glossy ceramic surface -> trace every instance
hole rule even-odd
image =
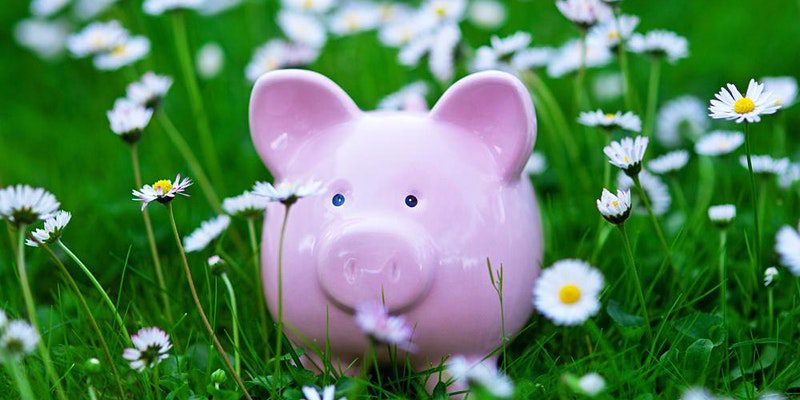
[[[469,76],[452,85],[429,113],[418,107],[402,112],[364,112],[331,80],[310,71],[286,70],[265,74],[255,85],[250,103],[250,126],[255,147],[278,181],[303,182],[313,178],[325,183],[325,194],[301,200],[291,208],[284,247],[284,313],[288,335],[297,346],[323,348],[327,330],[334,358],[343,365],[363,356],[369,342],[354,323],[352,309],[362,302],[381,300],[381,292],[392,313],[402,313],[415,326],[413,364],[422,368],[452,354],[484,356],[500,345],[500,310],[497,296],[491,285],[486,266],[487,257],[496,268],[503,264],[505,277],[504,299],[507,336],[516,333],[532,313],[531,290],[540,268],[542,240],[538,207],[529,180],[520,175],[535,141],[536,123],[530,96],[516,77],[500,72],[484,72]],[[262,258],[266,297],[274,316],[277,302],[277,247],[284,206],[276,204],[269,207],[264,224]]]

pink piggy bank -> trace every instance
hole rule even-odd
[[[522,327],[532,312],[531,290],[539,271],[542,252],[542,236],[537,202],[529,180],[521,175],[535,141],[536,125],[532,102],[524,86],[514,76],[499,72],[475,73],[455,83],[430,111],[361,111],[342,89],[321,74],[299,70],[285,70],[267,73],[258,80],[252,92],[249,115],[252,138],[259,154],[278,182],[322,181],[327,190],[321,195],[300,200],[290,208],[283,253],[283,302],[286,333],[296,346],[305,347],[309,365],[321,366],[312,349],[325,349],[326,335],[330,342],[330,357],[334,367],[343,369],[364,356],[369,340],[354,322],[354,309],[364,303],[383,300],[391,314],[403,314],[414,329],[415,352],[408,353],[412,366],[421,369],[439,365],[451,354],[482,358],[501,345],[501,309],[487,270],[487,257],[495,268],[504,267],[505,334],[510,337]],[[265,295],[272,314],[277,315],[277,264],[279,235],[284,215],[283,206],[275,203],[266,212],[263,234],[262,258]]]

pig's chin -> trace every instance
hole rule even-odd
[[[341,310],[351,313],[360,305],[372,302],[382,302],[392,312],[403,312],[413,308],[425,298],[431,286],[436,268],[432,265],[436,259],[431,241],[414,226],[404,226],[396,222],[367,220],[339,225],[325,235],[318,254],[317,278],[327,298]]]

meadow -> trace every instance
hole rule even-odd
[[[443,386],[428,394],[424,381],[447,366],[421,371],[383,367],[350,377],[330,372],[320,375],[296,365],[297,351],[285,343],[279,358],[275,356],[276,320],[259,321],[264,295],[253,277],[261,229],[260,214],[237,216],[185,258],[174,237],[185,238],[204,222],[222,213],[222,201],[273,179],[253,147],[248,126],[248,105],[253,84],[247,70],[257,48],[275,37],[296,40],[276,18],[293,1],[245,0],[217,13],[186,9],[146,13],[143,0],[118,0],[87,20],[73,16],[74,3],[38,19],[58,22],[61,50],[49,58],[22,44],[20,21],[32,19],[29,1],[17,0],[0,9],[0,87],[0,189],[23,183],[50,191],[73,218],[47,250],[20,243],[20,225],[6,215],[0,245],[0,308],[10,319],[32,321],[18,268],[23,260],[46,357],[39,349],[20,357],[1,347],[0,398],[240,399],[246,397],[212,343],[184,274],[190,268],[200,302],[215,333],[252,398],[312,399],[301,388],[335,386],[336,398],[448,398]],[[468,398],[569,399],[779,399],[800,396],[800,240],[790,241],[800,228],[800,114],[791,101],[756,123],[710,118],[709,101],[729,82],[744,93],[750,79],[781,76],[796,78],[800,57],[800,1],[786,0],[763,2],[674,0],[659,2],[626,0],[615,4],[623,14],[639,16],[636,33],[667,29],[686,39],[689,52],[670,63],[663,52],[612,51],[597,66],[575,67],[558,77],[552,71],[554,51],[537,65],[518,70],[505,56],[483,62],[515,73],[528,87],[537,110],[538,134],[534,151],[546,161],[529,169],[543,215],[544,269],[563,259],[583,259],[604,276],[598,311],[574,325],[557,324],[544,312],[535,312],[522,330],[497,352],[504,354],[496,372],[489,366],[491,381],[472,380]],[[324,74],[343,88],[363,110],[376,109],[385,97],[414,82],[425,82],[428,90],[420,94],[431,106],[453,82],[475,70],[481,47],[521,31],[533,35],[522,47],[559,47],[582,34],[550,0],[498,2],[506,17],[480,23],[489,11],[467,9],[450,21],[461,29],[457,43],[450,48],[452,72],[431,69],[426,56],[413,67],[399,62],[400,46],[387,45],[378,34],[389,22],[353,34],[330,32],[304,59],[267,65],[304,68]],[[110,70],[63,48],[65,37],[96,21],[113,21],[150,41],[145,55]],[[135,144],[142,182],[136,183],[129,136],[113,133],[106,113],[147,70],[173,79]],[[640,135],[649,138],[641,181],[656,212],[648,214],[640,195],[602,150],[609,142]],[[171,346],[163,360],[139,371],[123,357],[130,335],[145,327],[158,327],[170,335]],[[153,238],[147,236],[140,202],[133,201],[132,191],[179,173],[195,182],[165,207],[155,202],[147,207]],[[619,187],[632,188],[633,209],[621,232],[599,215],[597,202],[604,187],[615,193]],[[631,112],[641,119],[639,129],[626,129],[616,122],[608,129],[578,123],[579,114],[595,110]],[[712,131],[746,132],[749,139],[716,156],[696,147]],[[220,45],[223,63],[198,74],[195,55],[209,42]],[[671,115],[670,101],[688,95],[702,102],[701,119]],[[658,174],[648,161],[684,149],[689,160]],[[728,224],[709,219],[710,206],[734,204],[737,213]],[[739,157],[769,155],[753,175]],[[223,276],[209,268],[209,256],[220,256],[229,271]],[[595,372],[604,384],[588,388],[580,378]],[[157,250],[164,286],[154,270],[151,242]],[[37,219],[25,230],[26,235],[43,224]],[[511,383],[513,394],[492,388]],[[337,4],[318,18],[333,18]],[[410,2],[408,8],[423,9],[428,3]],[[780,231],[790,245],[776,245]]]

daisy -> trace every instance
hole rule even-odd
[[[457,23],[463,19],[466,10],[467,2],[466,0],[427,0],[422,4],[421,9],[422,15],[431,17],[439,23]]]
[[[596,204],[599,211],[604,218],[611,223],[616,225],[624,223],[630,215],[631,207],[631,195],[630,190],[618,190],[616,196],[604,188],[600,199],[596,200]]]
[[[547,162],[545,157],[542,153],[534,152],[529,158],[522,172],[528,175],[539,175],[543,173],[547,168]]]
[[[196,66],[198,75],[204,79],[210,79],[218,75],[222,69],[224,62],[224,54],[220,45],[216,43],[207,43],[200,48],[196,56]]]
[[[42,188],[34,188],[28,185],[17,185],[15,186],[10,186],[0,189],[0,217],[17,226],[23,225],[28,225],[37,221],[47,219],[59,209],[60,204],[54,195]]]
[[[558,325],[572,326],[581,324],[600,310],[599,294],[605,284],[601,273],[584,261],[571,259],[558,261],[544,271],[536,282],[533,291],[533,303],[538,311]]]
[[[354,2],[346,3],[329,17],[328,24],[332,33],[340,36],[347,35],[374,29],[381,23],[381,10],[376,4],[357,1]]]
[[[206,248],[211,242],[219,237],[228,227],[230,223],[230,217],[227,215],[221,215],[201,223],[201,226],[194,231],[188,236],[184,238],[184,248],[187,253],[200,251]]]
[[[524,71],[547,66],[552,60],[555,50],[549,47],[533,47],[531,48],[522,49],[513,54],[510,61],[510,66],[513,71]]]
[[[569,41],[555,51],[547,67],[547,72],[550,77],[557,78],[561,77],[576,71],[581,67],[582,53],[584,52],[582,43],[577,38]],[[593,38],[588,38],[586,43],[585,56],[585,68],[599,67],[607,64],[613,59],[613,55],[609,48],[603,43]]]
[[[133,190],[132,193],[135,197],[133,200],[142,202],[142,212],[147,205],[153,201],[158,201],[159,203],[166,204],[173,200],[176,195],[189,196],[185,191],[192,183],[191,179],[187,178],[182,178],[179,173],[173,181],[167,180],[159,180],[152,185],[145,185],[139,190]]]
[[[610,19],[613,15],[611,9],[599,0],[558,0],[556,5],[560,12],[569,20],[577,26],[583,29],[588,29],[602,21]]]
[[[211,272],[215,275],[221,275],[226,272],[226,265],[225,261],[221,259],[219,255],[214,255],[206,259]]]
[[[606,46],[613,50],[617,48],[623,40],[627,40],[633,33],[640,21],[637,16],[629,15],[621,15],[618,19],[612,18],[605,20],[591,28],[588,35],[599,41],[604,42]]]
[[[394,21],[383,26],[379,32],[379,40],[385,45],[391,47],[402,47],[408,45],[415,39],[424,34],[431,32],[436,26],[436,21],[431,16],[426,17],[413,14],[402,18],[399,18]]]
[[[150,42],[145,36],[136,36],[128,38],[123,42],[117,45],[108,51],[97,55],[93,61],[96,68],[100,70],[117,70],[122,67],[127,66],[145,57],[150,52]]]
[[[204,0],[145,0],[143,4],[143,9],[146,14],[155,16],[160,15],[168,11],[183,9],[196,9],[201,6]]]
[[[731,204],[725,204],[721,205],[717,205],[709,207],[708,212],[708,216],[712,223],[716,225],[721,228],[724,228],[728,226],[736,216],[736,209],[735,205]]]
[[[302,389],[303,395],[305,396],[305,400],[334,400],[335,396],[335,385],[329,385],[319,392],[313,387],[308,386],[304,386]],[[344,400],[346,397],[342,397],[338,400]]]
[[[279,26],[289,40],[298,43],[317,48],[321,48],[325,43],[327,39],[327,33],[323,24],[317,16],[288,10],[281,10],[277,16]]]
[[[641,169],[641,165],[649,141],[647,137],[640,136],[636,136],[634,140],[628,137],[623,138],[618,142],[614,141],[604,147],[604,152],[607,156],[611,164],[620,168],[629,176],[633,177],[637,175]]]
[[[50,21],[34,19],[28,19],[18,22],[14,28],[14,37],[19,45],[31,50],[41,58],[47,60],[53,60],[62,54],[65,48],[67,37],[71,31],[68,23],[61,21]]]
[[[222,205],[223,210],[228,214],[234,216],[248,218],[254,218],[259,217],[263,214],[270,200],[264,197],[256,195],[249,191],[245,191],[241,195],[224,199]]]
[[[130,144],[138,142],[144,129],[149,123],[153,114],[153,110],[146,108],[139,104],[126,98],[115,100],[114,108],[106,113],[112,131],[126,142]]]
[[[68,4],[70,0],[32,0],[30,4],[30,9],[31,13],[36,17],[43,18],[47,18],[52,16],[60,11]]]
[[[169,76],[159,75],[149,71],[142,75],[139,81],[133,82],[128,85],[126,89],[127,98],[149,109],[155,110],[160,104],[171,86],[173,81]]]
[[[607,102],[617,99],[623,94],[623,76],[618,72],[609,71],[611,72],[602,72],[595,75],[592,84],[593,94],[602,101]]]
[[[404,350],[409,351],[413,351],[414,347],[411,341],[413,330],[402,316],[390,316],[385,306],[379,303],[366,303],[359,306],[356,310],[355,317],[355,321],[361,330],[375,342],[386,344],[395,345]]]
[[[33,247],[37,247],[41,244],[51,244],[59,240],[63,230],[70,221],[71,219],[71,213],[61,210],[56,212],[44,221],[44,228],[38,228],[31,233],[32,239],[26,239],[26,245]]]
[[[501,38],[497,36],[491,36],[491,46],[481,46],[476,52],[476,56],[471,63],[470,70],[474,71],[493,70],[491,69],[513,72],[509,62],[516,53],[524,49],[530,44],[531,38],[530,34],[523,32],[518,32],[505,38]]]
[[[162,361],[168,358],[168,352],[172,347],[170,340],[169,335],[157,327],[141,328],[137,333],[131,336],[131,341],[134,348],[126,348],[123,353],[123,357],[130,362],[130,367],[135,370],[141,372],[148,368],[156,366]]]
[[[791,163],[779,177],[778,182],[781,188],[787,189],[793,186],[796,182],[800,182],[800,164],[796,163]]]
[[[514,390],[513,385],[510,379],[501,373],[494,364],[489,361],[478,358],[469,358],[459,355],[451,358],[448,362],[446,367],[448,373],[452,376],[454,381],[468,386],[472,388],[479,387],[487,391],[495,397],[504,398],[512,397]]]
[[[781,176],[789,167],[790,162],[788,158],[775,159],[767,155],[754,155],[751,157],[752,161],[752,169],[754,174],[775,175]],[[748,168],[747,156],[740,156],[739,161],[744,168]]]
[[[300,44],[294,44],[278,39],[272,39],[256,49],[252,61],[246,66],[245,73],[248,80],[255,82],[261,75],[274,70],[294,66],[301,66],[309,64],[316,60],[319,55],[319,49]]]
[[[670,63],[674,63],[680,59],[688,57],[688,42],[685,38],[680,36],[673,32],[661,30],[656,30],[643,34],[633,34],[628,42],[628,49],[634,53],[643,53],[657,58],[661,58],[665,57]]]
[[[6,324],[5,328],[0,336],[0,355],[8,356],[17,360],[32,353],[36,348],[40,341],[40,337],[36,330],[27,322],[20,320],[15,320]]]
[[[679,400],[717,400],[713,394],[707,390],[702,388],[695,387],[685,390]]]
[[[436,30],[418,37],[411,42],[401,50],[398,56],[401,64],[408,66],[416,66],[424,55],[428,55],[428,66],[433,76],[440,81],[448,81],[453,78],[454,70],[454,56],[457,46],[461,39],[461,32],[457,25],[453,24],[447,24]]]
[[[764,90],[764,84],[760,84],[751,78],[746,94],[743,96],[733,84],[727,84],[727,89],[723,87],[720,92],[715,95],[716,99],[712,99],[709,106],[710,116],[715,119],[735,120],[737,124],[744,121],[751,122],[760,122],[760,116],[775,113],[781,106],[775,103],[775,100],[769,91]]]
[[[672,203],[672,199],[668,187],[661,178],[648,172],[647,170],[642,170],[639,175],[640,183],[651,204],[654,214],[659,215],[665,214],[669,209]],[[634,181],[624,173],[620,172],[617,178],[617,185],[620,190],[628,190],[633,187]],[[639,214],[645,214],[648,212],[642,206],[641,199],[636,199],[640,201],[636,210]]]
[[[336,5],[336,0],[282,0],[281,2],[284,7],[298,11],[307,12],[319,13],[321,14],[326,12]]]
[[[427,103],[425,98],[428,94],[429,88],[426,82],[422,81],[416,81],[403,87],[399,90],[383,98],[378,105],[378,109],[387,110],[423,111],[427,109]]]
[[[77,33],[70,35],[67,39],[66,43],[67,47],[73,56],[80,58],[108,51],[124,43],[128,36],[127,30],[116,20],[105,22],[93,22]]]
[[[477,0],[471,2],[467,11],[470,22],[479,27],[488,30],[493,30],[501,26],[505,21],[507,17],[507,11],[505,7],[501,2],[493,0]]]
[[[647,165],[649,170],[657,174],[664,174],[682,169],[688,162],[690,156],[688,151],[684,150],[677,150],[665,154],[649,161]]]
[[[775,267],[770,267],[765,270],[764,275],[763,282],[765,287],[768,287],[772,285],[774,280],[778,277],[779,273],[778,269]]]
[[[701,155],[710,156],[718,156],[731,153],[740,147],[744,142],[744,136],[741,132],[729,131],[713,131],[700,139],[695,145],[695,152]]]
[[[660,142],[668,147],[674,147],[681,143],[681,137],[688,137],[694,140],[708,128],[708,121],[705,106],[701,100],[693,96],[682,96],[667,102],[659,111],[657,118],[657,128],[655,133]]]
[[[606,386],[605,380],[600,374],[596,373],[590,373],[583,376],[578,380],[577,384],[581,391],[585,394],[590,397],[594,397],[598,395],[604,391]]]
[[[609,131],[617,129],[622,129],[635,132],[641,132],[641,118],[630,111],[623,114],[619,110],[615,113],[606,113],[599,109],[595,111],[585,112],[581,112],[578,121],[583,125],[591,127],[601,127]]]
[[[93,19],[107,10],[111,6],[118,0],[77,0],[73,7],[74,14],[81,20],[85,21]]]
[[[800,225],[797,230],[787,225],[782,227],[776,235],[776,243],[775,248],[780,258],[781,263],[789,269],[795,276],[800,276]]]
[[[273,186],[270,182],[256,182],[253,187],[252,193],[256,195],[265,197],[270,201],[277,201],[289,206],[301,198],[319,195],[325,190],[321,182],[314,180],[310,180],[305,183],[299,184],[291,182],[285,181]]]
[[[789,107],[795,103],[798,92],[798,86],[797,81],[795,78],[788,76],[782,77],[766,77],[762,78],[765,90],[773,94],[773,103],[779,106],[783,109]]]

